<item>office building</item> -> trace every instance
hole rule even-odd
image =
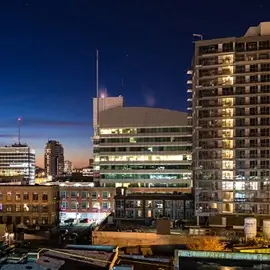
[[[31,148],[25,144],[15,144],[10,146],[0,147],[0,182],[14,182],[18,183],[18,182],[26,184],[35,184],[35,150]]]
[[[118,222],[122,220],[130,220],[145,221],[145,222],[164,217],[173,220],[192,220],[194,216],[194,212],[193,197],[191,194],[182,194],[150,193],[146,193],[142,192],[136,193],[128,192],[128,189],[124,188],[117,188],[117,193],[115,197],[115,218]]]
[[[222,38],[209,40],[200,40],[195,43],[195,51],[193,61],[193,69],[188,72],[191,76],[188,82],[191,86],[187,92],[192,92],[192,110],[193,132],[193,150],[195,189],[195,213],[198,222],[227,226],[244,224],[244,217],[256,215],[259,225],[263,218],[270,218],[270,184],[269,180],[270,174],[270,50],[270,23],[266,22],[254,27],[250,27],[243,37]]]
[[[70,175],[72,174],[73,166],[71,161],[67,160],[64,162],[64,173]]]
[[[28,227],[36,226],[43,227],[50,227],[56,225],[58,221],[59,203],[58,204],[59,194],[59,186],[43,186],[33,185],[29,186],[19,185],[7,185],[1,186],[0,197],[0,223],[13,223],[17,225],[22,223]]]
[[[100,182],[102,186],[128,187],[153,189],[158,188],[168,188],[182,192],[190,192],[192,187],[191,166],[191,126],[189,126],[186,113],[164,109],[137,107],[125,107],[120,106],[101,111],[99,115],[99,136],[94,136],[94,162],[95,180]]]
[[[53,140],[49,140],[46,145],[45,150],[44,160],[45,164],[46,175],[53,178],[64,174],[64,149],[61,143],[57,141]]]
[[[99,135],[98,133],[100,117],[100,113],[104,111],[106,111],[113,108],[122,107],[124,106],[124,100],[122,96],[114,97],[108,97],[100,96],[102,97],[94,98],[93,101],[93,120],[94,136],[98,136]]]

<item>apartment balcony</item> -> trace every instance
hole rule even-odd
[[[263,203],[269,203],[270,197],[268,198],[248,198],[244,199],[236,198],[232,199],[220,198],[214,197],[216,198],[210,197],[205,197],[203,198],[198,198],[198,200],[196,200],[196,204],[197,203],[203,202],[201,203],[208,202],[218,202],[232,203],[236,204],[243,203],[258,203],[256,204]]]
[[[199,79],[208,79],[217,77],[228,76],[233,76],[234,74],[232,70],[230,69],[224,69],[221,71],[213,71],[215,70],[211,71],[205,72],[201,74],[200,73]]]

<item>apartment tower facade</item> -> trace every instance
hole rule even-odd
[[[54,177],[59,176],[64,174],[64,149],[62,145],[59,141],[51,140],[49,140],[46,145],[44,159],[46,175],[50,177]]]
[[[193,61],[193,68],[187,73],[192,75],[188,81],[190,85],[188,92],[192,93],[192,103],[193,141],[193,164],[195,199],[195,213],[198,223],[206,223],[226,226],[243,225],[245,216],[256,216],[259,223],[263,220],[270,217],[270,122],[270,22],[265,22],[256,27],[250,27],[243,37],[224,38],[209,40],[200,40],[195,43],[195,51]]]

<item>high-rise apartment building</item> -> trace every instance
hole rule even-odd
[[[57,141],[51,140],[49,140],[46,145],[45,150],[44,160],[45,164],[45,168],[47,176],[54,177],[58,176],[63,175],[64,171],[64,149],[61,143]]]
[[[170,188],[176,190],[190,192],[192,186],[191,167],[191,136],[192,130],[188,122],[186,113],[162,109],[137,107],[128,107],[119,106],[101,111],[99,115],[99,136],[94,138],[94,171],[99,173],[99,181],[104,186],[143,188],[151,189],[152,188]]]
[[[192,85],[188,91],[192,93],[193,148],[195,199],[195,213],[198,221],[218,225],[243,225],[244,217],[256,215],[258,222],[270,216],[270,94],[270,22],[265,22],[256,27],[250,27],[243,37],[224,38],[209,40],[200,40],[195,43],[195,51],[193,61],[193,70],[187,72],[193,76],[188,82]]]
[[[35,150],[31,148],[25,144],[15,144],[10,146],[0,147],[0,176],[1,182],[19,182],[27,184],[35,184]]]

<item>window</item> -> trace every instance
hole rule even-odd
[[[257,104],[257,100],[258,101],[257,97],[250,97],[250,104]]]
[[[29,222],[29,217],[23,217],[23,223],[25,224],[29,224],[30,220]]]
[[[71,191],[71,197],[72,199],[77,198],[77,192],[73,191]]]
[[[258,92],[258,86],[250,86],[250,93],[253,94]]]
[[[16,212],[20,212],[21,210],[21,205],[16,205],[15,210]]]
[[[84,209],[90,208],[89,207],[89,203],[87,201],[83,200],[81,204],[81,208]]]
[[[62,191],[60,192],[60,196],[62,199],[66,199],[67,197],[67,192],[66,191]]]
[[[269,126],[270,124],[270,118],[261,118],[261,126]]]
[[[268,40],[264,40],[266,41],[259,41],[259,50],[266,50],[270,48],[270,41]]]
[[[28,192],[24,192],[23,196],[23,200],[27,200],[28,202],[29,198],[29,193]]]
[[[95,192],[92,192],[92,199],[97,199],[98,195],[97,196],[97,192],[93,191]]]
[[[44,206],[42,206],[42,213],[47,213],[48,211],[48,206],[46,205]]]
[[[12,212],[12,205],[7,205],[6,208],[7,213],[8,212]]]
[[[21,199],[21,194],[20,193],[16,193],[16,196],[15,197],[16,201],[20,201]]]
[[[108,192],[107,191],[103,191],[102,194],[102,198],[104,199],[108,199]]]
[[[262,62],[261,67],[261,71],[270,71],[270,64],[266,63],[268,64],[263,64]]]
[[[28,205],[26,204],[24,204],[23,207],[24,212],[29,212],[29,210],[30,210]]]
[[[12,197],[12,193],[11,192],[7,192],[6,197],[7,201],[11,201]]]
[[[39,212],[39,206],[37,205],[33,205],[32,208],[32,212]]]
[[[73,210],[77,210],[78,208],[78,202],[73,202],[75,201],[71,202],[71,209]]]
[[[260,114],[263,115],[269,115],[270,113],[270,108],[268,107],[261,107],[260,110]]]
[[[38,201],[38,193],[34,192],[32,196],[33,197],[33,201]]]
[[[250,65],[250,72],[258,72],[258,65],[254,64],[256,65]]]
[[[107,210],[108,208],[108,202],[103,202],[102,204],[102,208],[103,210]]]
[[[48,223],[48,217],[42,217],[42,225],[47,225]]]
[[[42,195],[42,201],[48,201],[48,194],[44,192]]]
[[[66,201],[62,201],[61,204],[61,210],[64,210],[68,209],[68,202]]]
[[[89,195],[87,191],[82,191],[82,199],[86,199],[89,198]]]
[[[245,94],[245,87],[236,87],[236,94]]]
[[[253,107],[249,109],[250,111],[250,115],[257,115],[257,107]]]

